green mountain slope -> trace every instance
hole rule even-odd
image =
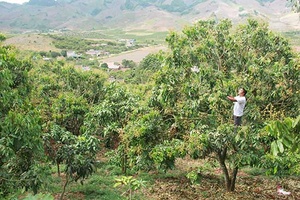
[[[260,18],[268,22],[271,28],[282,30],[296,30],[300,28],[298,14],[292,13],[290,6],[286,0],[30,0],[29,2],[22,5],[0,2],[0,30],[9,31],[40,30],[58,29],[81,30],[94,30],[111,28],[157,30],[165,31],[171,29],[181,28],[185,25],[201,19],[215,18],[217,19],[230,18],[235,22],[239,22],[250,17]]]

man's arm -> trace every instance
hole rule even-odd
[[[237,100],[232,96],[227,96],[227,100],[228,99],[233,102],[237,102]]]

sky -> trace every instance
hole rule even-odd
[[[0,0],[0,3],[2,1],[10,3],[16,3],[21,4],[25,2],[28,2],[30,0]]]

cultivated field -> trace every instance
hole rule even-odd
[[[113,62],[120,63],[125,59],[128,60],[133,60],[133,61],[138,63],[149,54],[159,52],[160,50],[164,51],[168,49],[167,48],[166,46],[159,46],[161,45],[157,46],[147,47],[135,50],[129,52],[125,52],[117,55],[112,55],[106,58],[101,59],[102,62],[105,63]]]

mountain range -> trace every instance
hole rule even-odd
[[[0,31],[28,31],[33,30],[46,31],[50,29],[55,30],[77,30],[82,31],[106,29],[141,30],[167,31],[171,29],[177,29],[196,21],[212,18],[217,20],[227,18],[231,19],[235,23],[242,22],[249,18],[255,18],[260,19],[269,23],[270,28],[281,31],[294,30],[300,30],[300,23],[299,14],[291,12],[291,6],[287,0],[31,0],[27,3],[21,4],[13,4],[4,2],[0,2]]]

